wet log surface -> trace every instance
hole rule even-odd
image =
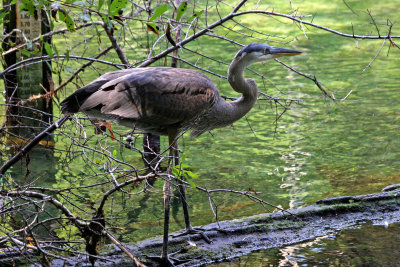
[[[199,235],[170,238],[170,252],[182,251],[173,256],[180,259],[192,259],[178,266],[203,266],[210,263],[224,261],[245,255],[257,250],[286,246],[312,239],[321,236],[334,233],[341,230],[356,227],[364,223],[371,222],[375,224],[390,224],[400,221],[400,185],[385,188],[381,193],[356,196],[346,196],[320,200],[316,204],[302,208],[269,214],[262,214],[241,219],[210,224],[202,227],[206,230],[207,236],[212,240],[211,244],[206,243]],[[160,255],[162,243],[162,238],[152,238],[133,245],[124,245],[147,266],[158,266],[155,262],[150,261],[143,255]],[[98,260],[95,265],[110,266],[133,266],[129,258],[115,246],[109,246],[109,252],[102,255],[108,261]],[[53,260],[53,265],[74,266],[91,266],[85,257],[70,258],[67,262],[63,260]],[[215,228],[222,228],[224,232],[216,231]]]

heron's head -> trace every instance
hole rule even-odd
[[[257,62],[264,61],[270,59],[272,59],[283,56],[293,56],[301,54],[302,52],[296,50],[271,46],[263,43],[251,43],[240,50],[234,59],[242,61],[242,60],[246,61],[250,64]]]

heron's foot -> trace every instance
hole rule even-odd
[[[168,258],[163,258],[159,256],[150,256],[146,255],[145,257],[153,262],[159,263],[158,264],[158,266],[167,267],[171,267],[176,266],[173,258],[167,257]],[[146,264],[147,266],[147,263]]]
[[[185,248],[183,248],[171,254],[170,254],[165,258],[164,258],[160,256],[147,256],[145,257],[159,264],[159,266],[166,267],[170,267],[177,266],[181,264],[189,262],[194,259],[196,259],[197,258],[184,259],[180,259],[173,257],[172,256],[179,253],[183,253],[187,251]]]
[[[177,235],[174,235],[172,236],[173,238],[182,236],[189,235],[199,234],[203,240],[209,244],[212,242],[209,238],[204,232],[211,231],[218,231],[226,234],[227,232],[227,231],[217,228],[206,229],[199,227],[191,227],[187,229],[186,230],[186,231]]]
[[[209,244],[211,243],[211,241],[204,233],[206,230],[200,227],[191,227],[187,229],[182,233],[175,235],[170,235],[174,238],[183,236],[188,235],[192,235],[199,234],[203,240]]]

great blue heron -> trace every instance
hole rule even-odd
[[[260,43],[251,43],[240,50],[233,59],[228,71],[228,81],[234,90],[242,94],[240,98],[231,102],[225,101],[220,95],[218,90],[212,80],[202,73],[189,69],[162,67],[137,68],[115,71],[104,74],[89,84],[77,90],[61,103],[63,113],[69,114],[79,112],[84,112],[90,117],[108,120],[113,120],[122,125],[132,128],[137,128],[149,133],[169,136],[170,156],[177,159],[177,136],[186,131],[191,130],[191,136],[196,137],[209,130],[230,125],[244,116],[253,107],[258,95],[258,90],[255,80],[243,78],[243,73],[247,66],[254,63],[283,56],[293,56],[302,53],[295,50],[275,47]],[[169,209],[171,187],[169,177],[164,184],[164,240],[161,258],[165,263],[169,262],[167,251],[168,241]],[[183,205],[187,233],[192,233],[185,196],[184,186],[180,183],[179,187]]]

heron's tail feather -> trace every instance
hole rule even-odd
[[[87,99],[88,97],[100,89],[102,85],[106,83],[108,81],[104,80],[99,80],[91,83],[77,90],[65,99],[60,103],[61,107],[61,111],[65,114],[70,114],[79,112],[82,105]]]

